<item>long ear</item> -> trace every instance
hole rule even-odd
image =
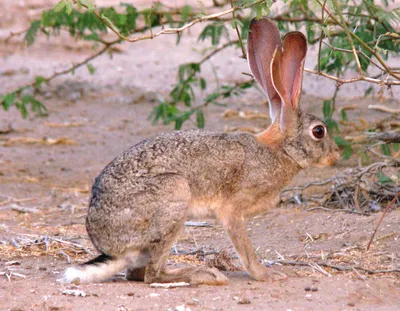
[[[284,37],[283,44],[283,54],[278,49],[275,53],[271,65],[271,70],[272,82],[282,101],[282,105],[280,119],[281,130],[284,132],[292,132],[294,129],[294,123],[296,119],[301,94],[303,73],[304,63],[307,50],[307,42],[305,36],[299,32],[291,32]]]
[[[270,67],[272,58],[275,50],[278,46],[280,50],[282,45],[277,26],[270,20],[266,18],[263,18],[258,20],[254,19],[251,21],[250,30],[248,38],[248,60],[251,71],[254,77],[261,87],[268,98],[270,107],[270,116],[273,123],[279,115],[281,108],[281,100],[272,83]]]

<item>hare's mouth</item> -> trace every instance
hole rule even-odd
[[[313,166],[321,168],[323,167],[332,166],[336,165],[340,158],[340,156],[339,152],[335,152],[326,157],[321,158],[318,162],[314,163]]]

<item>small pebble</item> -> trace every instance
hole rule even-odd
[[[131,296],[130,297],[135,295],[135,293],[134,292],[131,292],[127,293],[127,296]]]
[[[312,288],[308,286],[303,289],[306,291],[310,291],[311,289]]]
[[[317,292],[318,290],[318,288],[314,287],[312,287],[311,290],[313,292]]]
[[[355,303],[354,302],[350,302],[349,301],[348,306],[353,307],[355,306]]]
[[[250,304],[250,300],[246,298],[241,298],[238,302],[238,304]]]
[[[312,295],[310,294],[308,294],[305,296],[307,300],[311,300],[312,299]]]

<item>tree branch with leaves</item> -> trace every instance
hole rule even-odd
[[[201,76],[201,68],[215,55],[222,52],[229,46],[237,47],[242,57],[246,56],[244,47],[250,20],[255,16],[268,15],[275,20],[283,33],[296,29],[305,28],[309,44],[318,44],[318,61],[315,68],[305,68],[305,71],[335,81],[337,86],[332,99],[324,102],[324,115],[332,130],[339,129],[333,117],[335,110],[335,99],[340,90],[341,85],[363,81],[378,85],[382,89],[389,88],[394,85],[400,85],[400,71],[390,65],[390,58],[400,53],[400,36],[395,30],[400,22],[400,8],[392,8],[394,1],[384,1],[377,3],[373,0],[350,1],[350,0],[317,1],[298,0],[286,1],[280,10],[276,14],[273,0],[247,0],[216,2],[211,7],[197,6],[170,7],[156,2],[150,8],[140,9],[130,4],[123,4],[119,7],[97,7],[92,0],[61,0],[54,9],[42,12],[41,18],[32,22],[29,28],[23,31],[11,33],[6,42],[17,36],[23,35],[27,46],[34,44],[36,38],[41,32],[50,38],[66,31],[76,39],[92,42],[97,51],[90,56],[64,70],[45,77],[37,76],[34,81],[5,94],[0,94],[0,104],[6,111],[13,106],[20,110],[25,118],[29,112],[29,104],[32,111],[40,114],[46,112],[45,106],[35,95],[40,90],[43,83],[47,83],[62,75],[72,73],[80,67],[86,65],[89,71],[93,72],[93,67],[90,62],[106,52],[112,53],[113,46],[125,41],[133,44],[138,41],[154,39],[163,35],[176,35],[177,45],[185,33],[196,24],[204,25],[198,40],[210,43],[209,52],[199,62],[179,65],[177,81],[166,99],[161,101],[149,117],[155,122],[160,120],[166,124],[174,123],[176,130],[193,117],[198,127],[204,127],[204,118],[203,109],[210,104],[219,104],[219,99],[237,95],[254,85],[247,80],[230,85],[217,85],[217,89],[209,90],[209,80]],[[233,27],[237,38],[229,38],[229,27]],[[34,95],[23,95],[27,88],[34,88]],[[203,93],[200,105],[196,99],[197,93]],[[114,40],[108,41],[104,38],[111,35],[115,36]],[[355,77],[347,78],[349,72],[357,73]]]

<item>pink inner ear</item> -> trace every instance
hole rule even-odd
[[[282,78],[282,59],[283,55],[282,51],[280,47],[276,47],[273,56],[270,70],[272,78],[272,82],[275,89],[278,93],[282,100],[284,104],[290,102],[290,94],[288,93],[288,89],[284,82]]]
[[[264,18],[257,20],[252,20],[250,27],[248,42],[248,59],[250,68],[256,80],[260,85],[270,101],[270,109],[271,119],[274,120],[279,113],[281,104],[280,99],[272,84],[270,70],[270,66],[273,54],[277,46],[281,47],[281,41],[278,29],[274,23],[268,19]]]
[[[290,101],[284,103],[291,103],[292,108],[296,108],[299,102],[300,97],[301,93],[303,70],[304,63],[307,50],[307,42],[305,37],[302,33],[298,32],[291,32],[284,37],[283,46],[284,51],[281,60],[281,74],[283,83],[286,87],[290,97]]]

